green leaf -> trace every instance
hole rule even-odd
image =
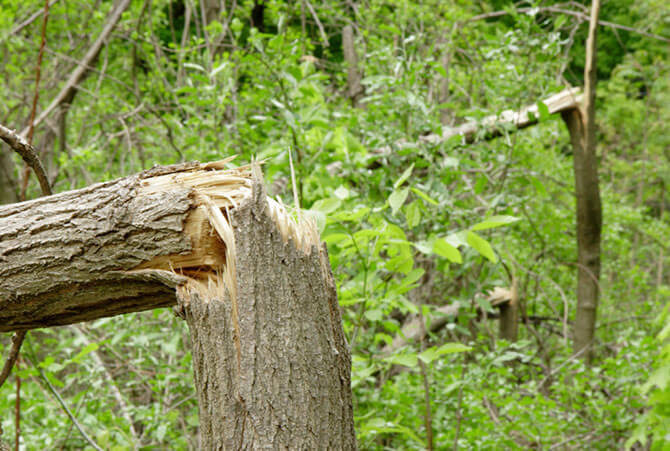
[[[416,353],[403,353],[387,357],[383,360],[392,364],[405,366],[412,368],[417,366],[418,362],[418,357]]]
[[[466,346],[460,343],[453,342],[449,342],[439,347],[434,346],[427,349],[420,354],[419,354],[418,358],[422,360],[424,363],[429,364],[431,363],[443,355],[455,353],[470,351],[471,347]]]
[[[447,354],[464,352],[471,351],[472,347],[461,344],[463,343],[452,342],[448,342],[439,347],[439,351],[442,355]]]
[[[408,196],[409,192],[409,188],[405,188],[401,190],[394,190],[392,194],[389,196],[388,201],[392,209],[392,214],[395,215],[400,207],[403,205]]]
[[[379,321],[383,318],[383,313],[382,311],[377,309],[372,309],[374,310],[369,310],[365,312],[364,316],[370,321],[374,322]]]
[[[497,262],[497,258],[489,242],[478,235],[471,231],[467,231],[467,243],[473,248],[493,263]]]
[[[550,113],[548,108],[546,104],[545,104],[541,101],[540,100],[537,104],[539,116],[539,122],[543,122],[549,119],[550,117]]]
[[[341,205],[341,200],[336,198],[330,198],[326,199],[319,199],[312,205],[311,210],[316,210],[321,212],[325,214],[329,214],[338,209]]]
[[[412,163],[410,167],[406,169],[400,177],[394,184],[394,189],[396,189],[400,187],[407,180],[411,174],[414,167],[414,163]]]
[[[163,441],[163,440],[165,437],[167,430],[167,424],[162,424],[157,428],[156,433],[156,437],[158,441]]]
[[[90,353],[98,349],[100,344],[96,343],[91,343],[86,346],[74,357],[71,360],[76,363],[80,363],[83,358],[84,357]]]
[[[421,214],[419,206],[416,200],[411,203],[405,208],[405,215],[407,220],[407,224],[409,228],[413,228],[417,226],[420,222],[421,218]]]
[[[438,238],[433,244],[433,252],[440,256],[446,258],[450,261],[456,263],[462,263],[462,257],[460,253],[457,248],[448,243],[445,238]]]
[[[433,246],[431,242],[427,241],[418,241],[414,243],[412,243],[415,248],[421,252],[426,255],[431,255],[433,252]]]
[[[473,231],[488,229],[498,227],[516,222],[521,219],[516,217],[510,216],[494,216],[474,225],[471,229]]]
[[[427,202],[431,204],[436,206],[439,205],[438,202],[434,200],[425,193],[417,188],[413,187],[411,189],[412,193],[413,192],[422,199]]]
[[[435,360],[440,356],[438,352],[437,347],[433,346],[425,350],[421,353],[419,354],[418,358],[422,360],[424,363],[429,364],[433,362]]]

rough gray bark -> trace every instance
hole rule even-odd
[[[253,187],[253,196],[230,212],[235,244],[235,287],[217,287],[206,290],[188,286],[179,290],[180,301],[192,335],[192,352],[199,399],[201,448],[207,450],[244,449],[325,449],[350,450],[356,448],[350,382],[350,356],[343,333],[338,302],[325,248],[312,247],[308,253],[296,248],[293,240],[286,241],[268,213],[268,203],[260,182],[256,180]]]
[[[0,332],[66,324],[124,313],[172,305],[176,303],[174,287],[184,278],[168,271],[149,270],[126,272],[159,255],[187,253],[192,246],[183,230],[184,220],[193,204],[189,189],[177,186],[170,192],[142,194],[139,187],[146,174],[95,185],[87,188],[0,207]]]

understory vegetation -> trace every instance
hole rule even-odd
[[[598,43],[598,79],[596,101],[597,150],[603,213],[600,295],[593,358],[589,364],[572,347],[577,278],[576,203],[571,138],[560,114],[549,114],[540,102],[570,86],[582,86],[590,3],[409,0],[326,1],[266,1],[132,0],[73,96],[36,127],[34,140],[56,193],[163,165],[192,160],[211,161],[237,154],[236,164],[261,159],[269,193],[294,208],[294,188],[302,209],[314,218],[327,245],[351,352],[355,423],[359,449],[666,449],[670,440],[669,256],[670,216],[670,5],[664,0],[607,0],[602,7]],[[21,449],[91,449],[70,419],[71,414],[102,449],[197,449],[198,412],[186,323],[165,309],[30,332],[19,359]],[[43,1],[0,1],[1,124],[20,130],[27,126],[35,88],[35,71],[41,40],[42,17],[23,23],[43,8]],[[37,111],[45,111],[103,29],[118,1],[62,0],[50,4]],[[537,123],[522,130],[504,126],[496,138],[483,126],[471,143],[457,136],[444,140],[425,139],[451,127],[539,103]],[[519,302],[518,339],[499,338],[500,307],[490,294],[496,289]],[[0,419],[5,441],[14,443],[16,386],[13,376],[0,390]],[[17,155],[2,169],[18,202],[24,165]],[[350,26],[357,60],[355,67],[343,48],[343,29]],[[41,195],[34,177],[27,185],[27,199]],[[407,324],[416,319],[423,333],[408,335]],[[8,334],[0,339],[1,356],[8,354]]]

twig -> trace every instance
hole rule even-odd
[[[18,331],[12,338],[12,346],[10,350],[9,355],[7,359],[0,375],[0,387],[3,385],[10,373],[16,361],[22,343],[25,337],[26,331]]]
[[[107,381],[110,389],[116,401],[122,416],[129,425],[130,431],[135,441],[139,443],[139,435],[136,429],[127,404],[117,385],[117,383],[97,350],[94,350],[91,354],[98,367],[102,368],[103,376]],[[84,341],[87,346],[92,343],[89,339],[84,328],[80,325],[73,326],[73,328]]]
[[[21,383],[21,379],[18,373],[15,375],[16,381],[16,387],[15,410],[15,450],[19,451],[20,434],[21,430],[20,425],[21,424],[20,420],[21,416],[20,403]],[[18,361],[16,364],[18,370]]]
[[[44,8],[40,8],[39,10],[34,13],[27,19],[23,22],[14,27],[10,32],[10,36],[18,34],[23,29],[31,24],[44,13]],[[50,7],[54,4],[60,0],[50,0],[48,6]]]
[[[457,411],[456,413],[457,421],[455,434],[453,448],[454,451],[458,451],[458,443],[459,439],[462,420],[462,410],[463,388],[463,382],[465,379],[465,373],[467,365],[466,359],[464,354],[463,359],[459,388],[458,399]]]
[[[33,168],[40,184],[40,186],[44,195],[51,195],[51,190],[46,173],[41,163],[33,146],[30,144],[22,137],[12,130],[0,125],[0,138],[5,142],[15,151],[19,154],[27,165]]]
[[[329,41],[323,26],[310,2],[307,0],[303,0],[313,17],[316,23],[318,28],[321,35],[322,42],[325,47],[329,47]]]
[[[424,395],[424,420],[426,432],[427,451],[434,451],[434,443],[432,421],[430,387],[428,379],[428,374],[425,363],[419,358],[418,361],[423,381]],[[424,316],[420,313],[420,318],[424,338],[426,334]],[[422,336],[421,343],[421,351],[425,351],[425,341]]]
[[[588,14],[583,13],[551,6],[546,7],[532,8],[529,7],[517,8],[515,12],[522,13],[527,13],[532,11],[543,12],[548,12],[567,15],[575,17],[585,22],[589,22],[590,18]],[[654,39],[659,40],[663,42],[670,43],[670,38],[619,24],[602,20],[598,20],[597,23],[602,26],[606,26],[614,29],[618,29],[630,32]],[[483,20],[511,14],[511,11],[503,11],[502,10],[482,14],[474,16],[468,19],[469,22]]]
[[[38,372],[41,378],[45,383],[51,392],[55,397],[72,422],[79,431],[82,436],[86,442],[98,451],[103,451],[102,448],[89,437],[83,429],[81,425],[65,403],[60,395],[53,386],[40,368],[32,362],[33,366]]]
[[[46,28],[48,20],[49,5],[49,1],[45,0],[43,18],[41,32],[41,40],[36,67],[35,81],[33,101],[30,115],[28,131],[26,139],[28,144],[32,146],[34,129],[34,122],[39,94],[39,86],[41,75],[41,70],[44,51],[46,43]],[[34,166],[27,162],[23,170],[20,193],[20,200],[25,200],[29,176],[29,168]]]
[[[42,57],[45,43],[46,29],[46,25],[48,18],[48,13],[49,1],[45,0],[44,14],[42,30],[42,42],[38,59],[36,79],[36,90],[30,122],[30,133],[27,142],[15,133],[0,124],[0,138],[7,143],[18,153],[19,153],[27,164],[32,167],[38,178],[42,191],[44,195],[51,195],[51,189],[47,177],[43,167],[34,149],[31,144],[33,123],[37,97],[37,88],[39,81]],[[12,337],[12,346],[8,357],[0,374],[0,388],[4,384],[16,362],[27,331],[19,331]],[[20,399],[17,392],[16,415],[16,448],[18,451],[18,445],[20,429]],[[20,390],[20,379],[17,378],[17,391]]]
[[[82,59],[65,84],[57,96],[52,100],[51,104],[36,117],[33,126],[37,126],[67,99],[68,99],[77,88],[77,86],[85,77],[89,71],[89,67],[97,57],[103,46],[130,3],[130,0],[122,0],[110,14],[108,21],[101,33]],[[24,129],[20,135],[26,135],[29,129]]]

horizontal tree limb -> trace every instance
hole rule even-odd
[[[177,166],[156,168],[136,175],[26,202],[0,206],[0,332],[68,324],[124,313],[176,305],[175,288],[188,280],[205,281],[225,265],[225,245],[211,224],[208,209],[225,209],[233,207],[250,194],[250,172],[247,166],[228,171],[222,169],[227,161],[209,164],[189,163]]]
[[[467,122],[455,127],[444,126],[441,134],[430,134],[419,137],[419,142],[437,145],[455,137],[460,137],[464,144],[469,144],[479,139],[489,140],[503,135],[506,131],[522,129],[537,123],[540,115],[538,105],[532,104],[517,110],[506,110],[501,113],[488,116],[480,120]],[[547,98],[542,101],[547,107],[549,114],[560,113],[578,108],[581,103],[582,96],[580,88],[572,87],[564,90]],[[415,147],[416,143],[409,143],[405,140],[400,140],[392,146],[387,146],[374,150],[373,153],[384,155],[390,154],[396,149],[400,149],[410,145]]]

